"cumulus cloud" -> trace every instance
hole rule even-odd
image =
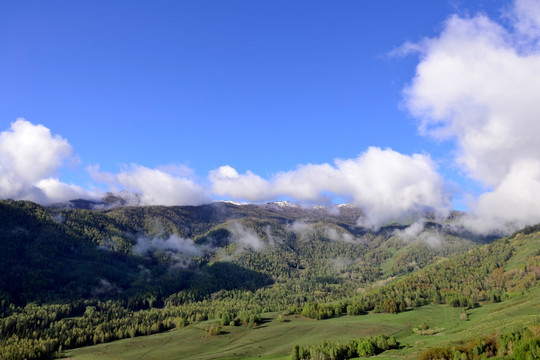
[[[510,30],[483,15],[467,18],[452,16],[446,21],[444,29],[438,37],[422,40],[415,49],[420,51],[420,59],[414,79],[405,92],[405,101],[410,112],[420,119],[420,129],[423,134],[440,139],[451,139],[457,143],[456,162],[470,177],[486,187],[486,191],[471,206],[475,211],[474,221],[468,223],[472,229],[482,232],[499,231],[506,232],[513,228],[540,221],[540,204],[531,199],[538,191],[540,159],[540,103],[537,98],[540,93],[540,3],[532,0],[517,0],[507,15],[514,23]],[[407,50],[414,48],[407,44]]]
[[[98,198],[102,195],[100,191],[89,191],[77,185],[64,183],[57,178],[50,177],[45,179],[39,180],[34,186],[39,189],[46,198],[48,203],[57,203],[75,199],[93,199]]]
[[[213,185],[213,191],[218,195],[253,201],[270,200],[284,196],[291,197],[299,201],[316,202],[330,202],[334,196],[347,199],[364,210],[366,216],[362,221],[365,226],[377,226],[406,212],[428,208],[443,210],[449,207],[449,196],[446,192],[444,182],[438,173],[434,162],[427,155],[419,154],[408,156],[389,149],[371,147],[354,159],[336,159],[334,164],[302,165],[293,171],[279,173],[269,180],[263,178],[249,171],[244,174],[240,174],[230,166],[224,166],[210,172],[210,180]]]
[[[0,133],[0,198],[9,198],[30,200],[42,203],[48,203],[68,200],[74,198],[89,197],[90,193],[77,186],[63,183],[54,177],[58,169],[67,161],[72,160],[72,148],[68,141],[58,135],[52,135],[50,130],[42,125],[35,125],[23,119],[19,119],[12,123],[9,129]]]
[[[192,170],[184,166],[170,166],[153,169],[138,165],[134,164],[125,167],[117,174],[100,172],[98,166],[92,166],[88,168],[91,175],[96,181],[101,181],[106,183],[113,189],[121,189],[139,193],[141,203],[145,205],[164,205],[168,206],[179,205],[198,205],[210,202],[208,192],[192,178]]]
[[[474,214],[464,219],[465,225],[481,233],[488,233],[493,231],[497,231],[506,234],[528,225],[540,222],[540,206],[536,198],[536,194],[540,194],[540,161],[533,159],[529,159],[519,160],[517,158],[508,173],[494,190],[480,195],[477,202],[473,204],[474,208]]]
[[[226,165],[211,171],[209,177],[213,185],[213,192],[219,195],[229,195],[236,199],[244,199],[252,201],[259,201],[265,199],[272,199],[274,196],[270,183],[264,179],[248,170],[245,174],[240,175],[235,169],[230,166]]]
[[[87,190],[77,185],[64,183],[56,177],[57,170],[67,162],[73,161],[72,148],[67,140],[58,135],[53,135],[49,129],[42,125],[35,125],[23,119],[19,119],[12,123],[9,129],[0,133],[0,199],[8,198],[29,200],[44,204],[61,202],[79,198],[97,199],[105,195],[99,190]],[[196,205],[209,202],[209,194],[203,187],[195,182],[193,170],[183,165],[171,165],[153,169],[131,164],[115,174],[98,171],[100,166],[89,166],[88,170],[93,179],[108,184],[112,189],[120,191],[120,197],[129,204],[166,205]],[[139,194],[130,196],[130,192]]]

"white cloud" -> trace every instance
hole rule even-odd
[[[52,135],[50,130],[42,125],[35,125],[23,119],[19,119],[12,123],[9,129],[0,133],[0,198],[8,198],[29,200],[44,204],[59,202],[80,198],[97,199],[104,194],[100,191],[90,191],[77,185],[64,183],[56,177],[57,170],[66,162],[72,160],[72,148],[68,141],[58,135]],[[171,165],[153,169],[131,164],[116,174],[100,172],[98,166],[89,166],[88,170],[94,180],[107,183],[115,190],[127,190],[140,193],[141,204],[179,205],[197,205],[210,201],[208,192],[193,180],[193,170],[183,165]]]
[[[145,255],[155,250],[163,252],[172,260],[175,267],[186,267],[190,264],[192,257],[199,256],[203,253],[199,248],[196,247],[192,239],[186,239],[173,235],[166,239],[158,238],[149,239],[145,237],[139,237],[136,244],[133,246],[132,251],[136,254],[141,255]]]
[[[311,225],[302,220],[297,220],[292,223],[293,224],[288,224],[286,228],[289,231],[293,232],[297,235],[298,239],[305,241],[310,240],[315,236],[316,232],[315,228]]]
[[[344,231],[339,231],[333,227],[325,226],[324,229],[324,235],[329,239],[333,241],[340,242],[345,242],[350,243],[354,242],[355,238],[349,233]]]
[[[483,15],[467,18],[453,16],[447,21],[441,34],[437,37],[420,41],[421,59],[411,84],[405,91],[406,103],[411,113],[421,119],[420,129],[424,134],[440,139],[454,139],[457,145],[456,162],[472,178],[484,185],[488,192],[480,196],[472,206],[476,211],[473,229],[484,232],[496,230],[505,231],[522,225],[540,221],[540,204],[529,199],[537,193],[540,174],[537,170],[540,162],[540,104],[538,97],[540,90],[540,4],[536,1],[522,0],[516,2],[508,17],[513,19],[514,31],[510,31]]]
[[[284,196],[291,197],[299,201],[318,202],[330,202],[333,196],[348,199],[365,210],[366,216],[363,220],[366,226],[376,226],[412,210],[420,210],[427,207],[440,210],[448,208],[448,196],[445,192],[443,180],[437,172],[435,164],[427,155],[417,154],[410,156],[404,155],[389,149],[384,150],[376,147],[372,147],[354,159],[337,159],[334,164],[302,165],[293,171],[277,173],[270,181],[248,171],[244,174],[240,174],[230,166],[221,167],[211,172],[210,177],[214,192],[221,196],[227,195],[237,199],[252,201],[272,200]]]
[[[132,250],[135,254],[144,255],[153,250],[157,250],[183,254],[191,257],[201,255],[201,250],[196,247],[192,239],[186,239],[173,235],[166,239],[158,238],[149,239],[145,237],[139,237],[136,244],[134,245]]]
[[[218,195],[229,195],[234,198],[240,198],[252,201],[256,201],[267,198],[273,198],[272,190],[270,184],[264,179],[248,170],[244,175],[240,175],[235,169],[230,166],[226,165],[210,172],[209,177],[213,184],[213,192]]]
[[[34,125],[23,119],[19,119],[12,123],[9,130],[0,133],[0,151],[3,169],[7,168],[19,178],[28,182],[33,182],[46,177],[55,172],[57,168],[61,165],[63,161],[71,156],[72,148],[66,140],[57,135],[52,136],[50,130],[42,125]]]
[[[536,0],[517,0],[513,11],[515,27],[519,35],[525,38],[525,41],[529,41],[536,45],[540,37],[540,3]]]
[[[88,168],[91,175],[95,180],[105,182],[114,190],[123,189],[141,194],[141,202],[145,205],[164,205],[168,206],[179,205],[197,205],[210,202],[209,196],[206,190],[189,177],[184,177],[191,174],[186,167],[171,166],[158,169],[152,169],[138,165],[133,164],[125,167],[119,173],[113,174],[100,172],[98,166],[93,166]]]
[[[98,191],[89,191],[79,186],[72,184],[67,184],[60,181],[59,179],[50,177],[45,179],[39,180],[34,186],[39,189],[46,198],[48,203],[58,203],[76,199],[98,199],[102,194]]]
[[[484,233],[496,231],[506,234],[524,226],[540,222],[540,206],[535,194],[540,194],[540,161],[535,159],[527,159],[516,162],[494,191],[483,193],[474,205],[476,215],[465,219],[467,226],[479,232]]]
[[[232,241],[238,244],[241,250],[246,249],[251,249],[255,251],[260,251],[264,249],[265,245],[263,241],[258,237],[255,231],[242,225],[242,224],[238,222],[234,222],[229,226],[229,230],[232,235]]]
[[[12,123],[9,129],[0,133],[0,198],[9,198],[30,200],[42,203],[48,203],[89,196],[88,192],[77,186],[63,183],[53,177],[58,169],[67,161],[71,159],[72,148],[68,141],[57,135],[52,135],[49,129],[42,125],[35,125],[23,119],[19,119]]]
[[[426,229],[423,221],[417,221],[406,228],[402,230],[398,230],[394,231],[394,235],[403,241],[408,243],[419,242],[423,242],[428,245],[432,247],[438,247],[442,245],[445,241],[444,237],[436,230],[432,230]]]
[[[402,230],[396,230],[394,231],[394,235],[407,242],[411,242],[417,239],[424,230],[425,226],[423,221],[417,221],[406,228]]]

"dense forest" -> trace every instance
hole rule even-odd
[[[448,219],[437,219],[429,214],[412,214],[408,219],[390,223],[376,230],[363,228],[356,223],[363,213],[357,208],[344,206],[333,212],[323,208],[308,209],[292,206],[217,203],[194,207],[111,207],[106,203],[75,202],[47,208],[30,202],[0,201],[0,307],[0,359],[47,359],[55,357],[61,350],[161,332],[211,319],[219,320],[221,326],[257,326],[265,312],[277,311],[321,320],[338,316],[359,315],[371,312],[397,313],[430,304],[447,304],[454,307],[473,308],[487,302],[499,302],[534,287],[540,274],[540,252],[536,228],[529,228],[501,240],[472,236],[454,223],[457,212]],[[293,358],[339,358],[325,353],[338,352],[344,358],[360,355],[360,344],[374,354],[397,342],[381,335],[346,345],[327,343],[309,348],[293,349]],[[524,331],[521,337],[532,343],[535,329]],[[466,353],[470,347],[465,346],[458,351]]]

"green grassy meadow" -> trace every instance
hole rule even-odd
[[[350,339],[383,333],[394,336],[402,344],[402,349],[389,351],[378,356],[379,359],[414,358],[431,346],[437,346],[471,340],[477,336],[503,332],[540,321],[540,287],[536,286],[526,294],[495,304],[487,304],[475,309],[468,310],[468,320],[460,319],[461,308],[453,308],[446,305],[428,305],[414,310],[396,314],[371,314],[360,316],[346,316],[325,320],[315,320],[294,316],[286,317],[285,323],[277,320],[278,313],[264,314],[265,323],[255,328],[226,326],[224,335],[208,336],[207,328],[215,321],[209,321],[155,335],[122,340],[110,343],[71,350],[66,354],[79,360],[90,360],[97,359],[110,360],[123,359],[127,360],[208,359],[287,359],[293,346],[297,344],[303,346],[321,343],[325,339],[346,342]],[[417,335],[412,329],[422,324],[426,324],[439,331],[432,335]]]

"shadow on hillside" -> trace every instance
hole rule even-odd
[[[272,284],[273,282],[271,278],[259,272],[247,269],[234,263],[222,262],[216,262],[216,263],[205,265],[194,276],[190,289],[201,293],[209,294],[217,292],[221,290],[231,290],[235,289],[244,290],[249,290],[253,291],[259,288]]]

